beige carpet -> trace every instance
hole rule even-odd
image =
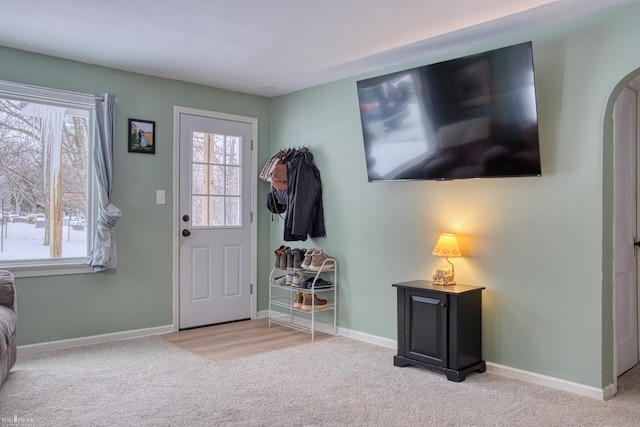
[[[297,426],[304,425],[367,426],[640,426],[640,372],[638,368],[620,383],[621,393],[612,400],[605,402],[545,388],[487,373],[470,375],[463,383],[449,382],[443,375],[415,367],[399,368],[392,365],[393,350],[339,337],[225,362],[213,362],[155,336],[21,357],[0,390],[0,425],[7,426]]]

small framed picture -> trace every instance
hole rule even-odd
[[[128,152],[155,154],[155,122],[146,120],[134,119],[128,119],[129,126],[128,145]]]

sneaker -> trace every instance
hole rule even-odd
[[[280,276],[282,277],[275,278],[274,281],[275,284],[281,286],[285,286],[286,284],[286,276]]]
[[[329,270],[334,268],[334,260],[327,256],[321,249],[313,254],[312,261],[308,268],[309,270],[314,271],[320,271]]]
[[[321,278],[316,279],[314,275],[314,277],[310,277],[305,280],[300,284],[300,288],[309,289],[321,289],[330,288],[332,285],[332,283]]]
[[[300,286],[300,282],[304,279],[297,273],[291,273],[293,274],[288,274],[286,275],[287,279],[286,282],[287,286],[301,287]]]
[[[313,277],[307,277],[309,278],[305,278],[300,284],[300,288],[309,289],[313,288],[312,287],[313,282],[315,278]]]
[[[297,292],[295,298],[293,306],[294,309],[299,309],[301,308],[304,297],[302,292]]]
[[[305,253],[305,256],[303,261],[301,264],[301,268],[305,270],[308,270],[310,265],[312,261],[313,255],[317,250],[313,248],[309,248]]]
[[[314,311],[321,310],[327,307],[328,301],[319,298],[314,294],[312,298],[311,294],[304,294],[302,304],[300,309],[304,311],[310,311],[313,309]],[[313,297],[313,303],[311,302]]]
[[[282,253],[282,251],[286,248],[285,245],[281,245],[279,248],[274,251],[275,255],[275,262],[274,264],[275,268],[280,268],[281,259]]]
[[[292,282],[291,286],[296,287],[302,287],[301,284],[305,281],[305,277],[297,273],[294,273],[292,278]]]
[[[309,287],[311,289],[324,289],[332,287],[332,283],[321,278],[318,278],[316,281],[311,283]]]
[[[300,271],[304,269],[301,266],[303,261],[304,253],[305,255],[304,249],[299,249],[297,248],[292,250],[293,257],[293,261],[292,270],[296,271]]]

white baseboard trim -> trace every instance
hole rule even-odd
[[[390,339],[377,336],[365,333],[344,328],[338,328],[338,335],[376,345],[393,349],[397,349],[397,341]]]
[[[154,335],[164,334],[174,332],[173,325],[166,325],[157,327],[134,330],[117,332],[91,336],[63,340],[32,344],[18,346],[18,356],[22,355],[33,354],[51,350],[55,350],[76,347],[93,344],[98,344],[113,341],[136,338]]]
[[[526,382],[543,386],[592,398],[600,400],[607,400],[615,395],[613,385],[608,386],[602,389],[581,384],[544,375],[522,370],[515,368],[491,362],[486,362],[488,372],[504,376],[513,379],[521,380]]]

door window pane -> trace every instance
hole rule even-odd
[[[210,191],[210,194],[219,195],[224,195],[224,188],[225,178],[224,174],[225,166],[211,166],[212,174],[212,178],[213,176],[212,183],[213,185]]]
[[[205,143],[205,135],[200,132],[193,132],[192,137],[192,160],[195,162],[204,162],[206,155],[206,151],[207,147]]]
[[[239,196],[240,194],[240,168],[231,166],[226,168],[226,195]]]
[[[209,136],[211,140],[211,158],[212,158],[211,162],[215,164],[224,164],[224,136],[220,135],[213,134]]]
[[[241,163],[241,143],[240,145],[241,137],[227,137],[226,156],[226,164],[231,165],[239,166]]]
[[[210,197],[211,206],[210,211],[210,225],[215,226],[225,226],[224,217],[224,206],[225,202],[224,197]]]
[[[208,180],[207,170],[206,170],[204,165],[200,164],[193,164],[192,183],[192,192],[195,194],[206,194],[205,190]]]
[[[225,207],[225,217],[227,221],[226,225],[231,226],[240,226],[240,198],[235,197],[227,197]]]
[[[194,227],[207,225],[207,196],[192,196],[192,214],[191,216],[192,220],[192,224]]]

